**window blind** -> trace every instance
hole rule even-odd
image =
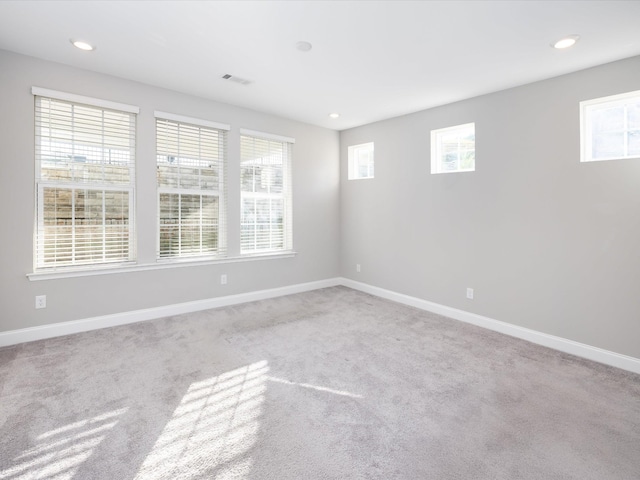
[[[132,261],[135,255],[134,240],[135,133],[135,113],[35,95],[36,196],[37,200],[35,252],[35,269]]]
[[[214,128],[161,117],[162,113],[156,112],[157,148],[158,222],[159,226],[158,245],[158,258],[164,259],[199,256],[222,257],[226,255],[226,186],[225,182],[226,164],[226,130],[222,128]],[[170,116],[175,119],[184,117]]]
[[[270,135],[262,137],[256,132],[246,133],[241,135],[241,254],[254,254],[292,250],[292,215],[291,174],[292,139],[284,139]]]

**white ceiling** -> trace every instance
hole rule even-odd
[[[169,1],[4,1],[0,1],[0,48],[245,107],[333,129],[340,130],[535,81],[640,54],[640,1]],[[582,36],[573,48],[561,51],[549,47],[551,42],[570,33]],[[98,47],[94,52],[83,52],[71,46],[69,38],[85,39]],[[227,73],[254,81],[247,87],[220,79]],[[310,41],[314,48],[305,54],[295,48],[296,41]],[[342,115],[336,121],[327,117],[333,111]]]

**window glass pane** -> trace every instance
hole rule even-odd
[[[475,150],[461,150],[460,163],[461,169],[474,169],[475,165]]]
[[[219,170],[217,166],[211,165],[206,168],[202,168],[200,171],[200,188],[207,190],[219,190]]]
[[[620,106],[612,108],[606,108],[594,109],[592,113],[592,119],[594,132],[608,132],[621,131],[624,127],[624,117],[625,113],[624,106]]]
[[[219,222],[219,200],[217,196],[207,195],[167,194],[160,194],[160,257],[183,256],[208,254],[216,252],[218,248]]]
[[[179,255],[180,251],[180,229],[179,222],[180,218],[179,211],[179,195],[175,194],[171,194],[161,193],[159,197],[160,219],[160,257]]]
[[[628,156],[636,156],[640,155],[640,130],[636,130],[628,133]]]
[[[628,128],[631,130],[640,130],[640,101],[634,103],[630,103],[627,107],[628,123]]]
[[[617,133],[603,133],[594,135],[593,140],[592,155],[594,159],[603,158],[620,157],[624,155],[624,132],[619,132]]]
[[[253,192],[255,187],[254,188],[255,176],[255,167],[251,165],[243,165],[241,168],[241,190],[244,192]]]

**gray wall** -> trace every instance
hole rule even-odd
[[[337,133],[269,115],[66,66],[0,51],[0,239],[0,331],[11,330],[324,279],[342,275],[348,278],[635,357],[640,355],[640,160],[579,164],[579,101],[639,89],[640,56],[569,75]],[[138,256],[141,263],[155,262],[156,209],[153,110],[160,110],[230,124],[230,247],[237,246],[239,214],[237,157],[239,127],[294,137],[294,245],[299,255],[289,258],[31,282],[25,277],[32,269],[34,190],[33,85],[141,106],[138,122]],[[476,121],[476,173],[429,175],[429,130]],[[347,146],[375,141],[376,179],[347,181]],[[34,296],[47,294],[47,309],[34,310]],[[465,287],[474,287],[476,299],[466,300]],[[221,272],[229,275],[228,286],[218,284]],[[355,263],[362,264],[362,273],[355,273]]]
[[[579,101],[640,89],[640,56],[584,71],[341,132],[341,259],[343,276],[358,281],[631,356],[640,357],[640,160],[579,163]],[[474,121],[476,126],[476,172],[430,175],[430,130]],[[347,180],[347,146],[375,141],[375,180]],[[475,300],[466,300],[466,287],[475,288]],[[361,263],[362,273],[356,273],[355,264]]]
[[[337,132],[96,73],[0,51],[0,224],[2,244],[0,251],[0,332],[65,321],[209,298],[336,277],[339,273],[339,137]],[[33,268],[34,181],[34,100],[30,90],[33,85],[139,106],[137,145],[137,188],[138,255],[140,263],[154,263],[156,243],[155,137],[154,109],[229,124],[233,127],[229,136],[230,167],[229,172],[229,249],[237,254],[239,242],[239,127],[295,137],[293,170],[294,226],[294,248],[299,254],[294,258],[199,266],[31,282],[25,277]],[[47,294],[47,309],[34,310],[34,296]],[[223,287],[219,281],[221,273],[227,273],[229,283]]]

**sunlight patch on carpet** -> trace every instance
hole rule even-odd
[[[91,456],[94,450],[103,440],[118,422],[119,418],[129,409],[121,408],[87,419],[75,422],[44,432],[36,437],[37,444],[14,459],[14,464],[11,468],[0,472],[0,479],[7,480],[45,479],[66,480],[72,479],[80,466]]]
[[[304,383],[295,382],[280,378],[269,376],[265,377],[268,381],[310,389],[322,392],[330,393],[332,394],[354,398],[363,398],[362,395],[351,393],[346,391],[338,390],[320,386]]]
[[[171,478],[172,472],[190,472],[195,476],[206,474],[212,478],[240,478],[251,470],[252,462],[251,451],[258,437],[262,407],[266,390],[266,375],[269,369],[266,361],[261,361],[191,384],[189,388],[137,473],[136,479],[153,480]]]

